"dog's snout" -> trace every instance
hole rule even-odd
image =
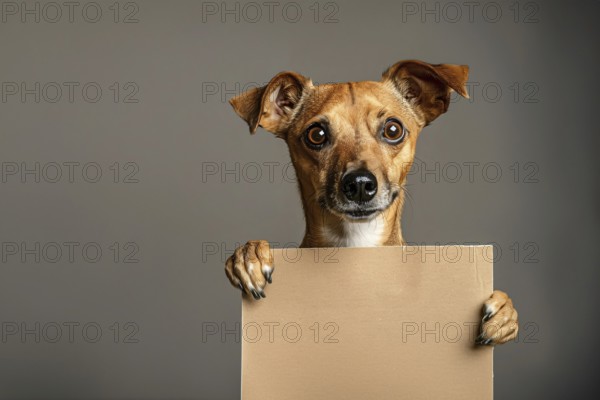
[[[377,194],[377,179],[372,173],[366,170],[358,170],[346,173],[342,180],[342,191],[348,200],[359,203],[371,200]]]

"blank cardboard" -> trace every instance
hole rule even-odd
[[[244,295],[242,312],[242,400],[349,399],[493,399],[493,348],[473,345],[478,333],[483,302],[492,294],[492,246],[406,246],[399,247],[324,249],[274,249],[275,264],[274,283],[266,288],[267,298],[258,302]]]

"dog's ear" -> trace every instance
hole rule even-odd
[[[409,102],[422,117],[426,126],[440,115],[447,111],[450,101],[450,96],[452,89],[465,98],[469,98],[465,86],[467,81],[469,68],[465,65],[437,64],[430,64],[416,60],[409,60],[396,63],[385,71],[382,76],[382,80],[391,82],[399,93]]]
[[[311,80],[299,74],[292,72],[282,72],[277,75],[265,86],[249,90],[231,99],[230,103],[238,115],[247,122],[251,133],[255,133],[258,126],[277,135],[283,135],[288,129],[294,109],[297,107],[304,91],[313,86]]]

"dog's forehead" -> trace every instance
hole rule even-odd
[[[320,115],[330,115],[354,117],[377,113],[383,109],[390,111],[397,111],[403,109],[402,104],[392,87],[384,82],[368,81],[354,82],[331,83],[314,86],[307,94],[303,102],[300,112],[302,119],[308,119]]]
[[[389,99],[392,94],[389,88],[384,84],[380,82],[368,81],[350,82],[324,84],[315,86],[308,99],[311,105],[323,108],[328,108],[340,105],[346,106],[357,105],[367,106],[371,104],[378,103]]]

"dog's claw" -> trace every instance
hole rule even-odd
[[[256,300],[259,300],[261,298],[258,292],[254,289],[252,289],[251,292],[253,296]]]
[[[273,283],[272,282],[272,271],[270,271],[266,273],[266,279],[269,284]]]
[[[485,336],[483,332],[478,335],[478,336],[475,340],[475,344],[480,345],[488,345],[493,342],[493,339],[491,338],[485,339]]]
[[[244,288],[242,283],[239,283],[238,286],[241,291],[244,292]]]
[[[259,293],[262,298],[266,298],[266,293],[265,295],[264,291],[260,291]]]
[[[484,340],[484,334],[482,333],[480,333],[475,340],[475,343],[479,345],[483,344]]]
[[[492,317],[493,313],[491,310],[489,311],[487,311],[484,315],[482,319],[483,322],[486,322]]]

